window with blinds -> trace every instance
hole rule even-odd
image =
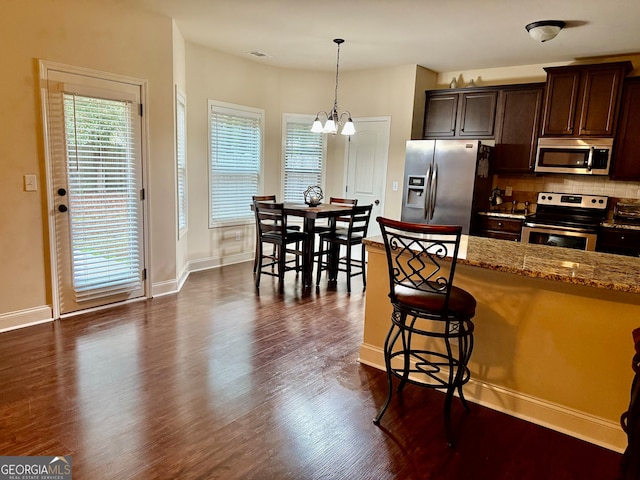
[[[187,197],[187,170],[186,147],[186,97],[184,93],[176,89],[176,148],[177,178],[177,196],[178,218],[178,238],[181,238],[187,230],[188,224]]]
[[[139,196],[136,161],[134,120],[138,114],[138,105],[128,101],[113,100],[63,93],[63,99],[66,147],[70,234],[72,257],[72,282],[76,301],[89,300],[141,288],[141,260],[139,250]]]
[[[323,186],[323,169],[325,161],[326,143],[325,136],[320,133],[314,133],[309,130],[314,118],[289,115],[284,118],[285,130],[284,147],[283,151],[284,159],[284,201],[301,203],[304,199],[304,191],[310,186]]]
[[[264,112],[261,110],[209,101],[210,139],[210,228],[224,224],[254,222],[254,215],[250,208],[253,196],[258,194],[262,156],[262,133]]]

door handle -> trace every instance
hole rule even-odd
[[[589,151],[587,165],[587,171],[591,171],[593,166],[593,159],[594,149],[596,149],[592,146]]]
[[[68,209],[66,205],[62,204],[58,206],[58,211],[63,213],[68,211]]]
[[[424,197],[424,220],[428,220],[429,216],[430,206],[431,188],[432,172],[432,165],[430,165],[427,174],[427,182],[426,189],[423,193]]]
[[[374,203],[376,206],[380,204],[380,202],[377,198],[374,202]]]
[[[437,173],[438,171],[437,166],[435,163],[432,175],[431,188],[430,211],[430,220],[433,219],[434,212],[436,207],[437,185]]]

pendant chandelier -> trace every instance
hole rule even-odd
[[[311,131],[315,133],[327,133],[336,134],[341,127],[341,135],[351,135],[357,133],[349,111],[345,111],[339,114],[337,102],[339,65],[340,45],[345,41],[342,39],[334,39],[333,42],[337,44],[337,52],[336,75],[334,102],[332,110],[328,114],[325,110],[317,113],[315,120],[312,126]],[[319,118],[322,114],[327,119],[323,127]],[[342,123],[345,116],[347,120],[346,123]]]

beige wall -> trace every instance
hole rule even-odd
[[[172,24],[169,18],[133,9],[124,1],[35,0],[30,2],[4,1],[0,21],[0,41],[2,45],[3,74],[0,101],[6,110],[0,121],[0,188],[3,193],[4,205],[0,212],[0,321],[5,313],[45,309],[51,302],[45,181],[45,164],[37,64],[40,59],[145,79],[149,81],[149,153],[153,242],[151,246],[154,281],[175,277],[175,251],[173,183],[172,57],[171,52]],[[22,179],[24,174],[37,174],[38,192],[24,192]]]
[[[174,85],[186,96],[186,49],[185,40],[174,21],[172,22],[173,44],[173,69]],[[185,280],[188,273],[188,231],[179,238],[176,231],[176,265],[175,269],[178,282],[180,283]],[[178,203],[177,194],[177,188],[174,188],[175,194],[176,226],[177,224],[177,207]],[[174,132],[176,123],[176,104],[174,95],[174,101],[173,105],[174,109],[173,115],[174,121]],[[174,147],[174,161],[177,166],[176,156],[177,152]],[[177,186],[177,174],[174,180]],[[187,150],[187,157],[189,152]]]
[[[192,270],[245,260],[253,255],[253,225],[208,229],[208,133],[207,103],[208,99],[265,109],[265,122],[263,192],[282,195],[281,174],[282,116],[286,113],[315,115],[318,110],[329,110],[333,103],[335,75],[330,72],[317,72],[273,68],[254,61],[232,56],[187,42],[188,139],[189,166],[189,259]],[[398,216],[401,200],[398,192],[391,191],[391,178],[401,180],[404,161],[404,146],[411,133],[416,75],[414,65],[392,68],[340,73],[338,101],[340,110],[348,109],[357,118],[384,116],[391,116],[391,137],[389,157],[389,183],[387,187],[387,208]],[[341,196],[344,180],[345,137],[337,135],[328,137],[328,153],[324,196]]]

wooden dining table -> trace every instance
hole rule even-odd
[[[285,202],[284,205],[285,214],[292,217],[299,217],[303,218],[303,231],[307,233],[308,237],[303,253],[303,287],[310,288],[313,284],[314,257],[315,247],[315,227],[316,219],[327,218],[331,228],[335,228],[337,218],[347,215],[351,212],[353,206],[345,205],[321,204],[314,206],[310,206],[303,203],[295,203]],[[330,284],[335,283],[337,278],[339,256],[339,252],[334,249],[329,256],[328,280]]]
[[[303,231],[307,233],[308,239],[303,248],[303,284],[304,288],[311,288],[313,284],[314,257],[315,247],[315,225],[316,219],[323,218],[329,219],[329,226],[334,229],[336,224],[336,219],[350,213],[352,206],[346,205],[320,204],[316,206],[312,206],[302,203],[284,202],[284,213],[288,216],[295,217],[299,217],[303,219]],[[330,285],[336,283],[339,258],[339,252],[334,247],[329,254],[328,280]]]

